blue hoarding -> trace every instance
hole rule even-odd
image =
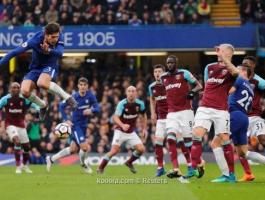
[[[256,29],[254,25],[226,28],[217,28],[204,25],[193,26],[141,26],[137,27],[125,26],[67,26],[63,28],[64,37],[66,50],[73,51],[121,51],[128,50],[133,51],[150,50],[154,51],[163,50],[194,50],[211,48],[215,45],[221,43],[230,43],[239,48],[256,48]],[[23,27],[3,28],[0,28],[0,50],[5,51],[10,50],[29,38],[37,31],[41,30],[41,27],[29,28]]]

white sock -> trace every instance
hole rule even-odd
[[[35,94],[31,93],[30,97],[27,99],[33,103],[37,104],[41,109],[45,107],[46,107],[46,105],[45,101],[41,99],[37,96]]]
[[[68,99],[71,95],[65,92],[59,85],[54,82],[52,82],[51,81],[50,86],[48,91],[53,94],[56,94],[63,98],[64,100]]]
[[[224,152],[222,148],[220,147],[215,148],[213,149],[213,153],[214,153],[217,164],[223,175],[229,176],[229,170],[228,165],[224,156]]]
[[[70,147],[67,147],[63,149],[57,153],[52,156],[51,157],[52,162],[53,162],[63,157],[67,156],[71,154]]]
[[[86,164],[84,162],[88,156],[88,151],[84,151],[81,149],[80,148],[79,155],[81,165],[82,165]]]
[[[250,151],[247,151],[246,156],[246,158],[254,162],[261,163],[261,164],[265,164],[265,157],[259,153],[254,152]]]

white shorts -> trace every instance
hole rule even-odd
[[[116,145],[121,146],[124,142],[131,147],[132,147],[139,144],[143,144],[141,140],[137,134],[135,133],[137,132],[127,133],[123,132],[119,130],[115,129],[114,133],[113,142],[112,140],[112,145]]]
[[[249,125],[247,135],[250,136],[254,136],[265,135],[265,124],[264,119],[260,118],[262,117],[256,116],[253,116],[249,117]]]
[[[221,133],[226,133],[231,134],[230,131],[230,116],[228,111],[213,109],[215,108],[199,107],[195,115],[194,124],[193,128],[200,127],[206,128],[209,133],[212,123],[214,124],[215,134],[216,135],[220,134]]]
[[[23,143],[28,143],[29,141],[28,135],[26,130],[27,129],[18,127],[11,125],[7,127],[6,130],[7,133],[10,140],[12,141],[13,139],[13,137],[18,136],[20,143],[25,144]]]
[[[158,119],[156,123],[156,127],[155,136],[161,138],[165,138],[167,134],[166,129],[166,119]]]
[[[169,113],[167,115],[166,124],[167,134],[170,133],[178,133],[182,134],[183,137],[192,137],[192,127],[194,119],[194,114],[192,110],[184,110],[182,111],[175,112]]]

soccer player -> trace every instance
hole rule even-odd
[[[220,44],[216,49],[218,59],[218,63],[212,63],[206,66],[204,73],[204,77],[205,87],[202,99],[202,102],[195,115],[193,130],[193,142],[191,150],[192,166],[194,170],[193,174],[199,178],[203,176],[204,172],[204,163],[201,158],[202,154],[202,137],[209,131],[212,124],[214,125],[215,135],[211,144],[217,163],[223,175],[212,182],[235,182],[234,169],[234,158],[233,147],[230,140],[230,126],[229,124],[230,120],[227,101],[229,90],[234,82],[234,77],[238,76],[238,72],[226,66],[220,57],[222,51],[228,59],[231,60],[234,52],[234,47],[230,44]]]
[[[250,67],[252,70],[251,77],[249,81],[254,89],[254,96],[252,106],[252,108],[248,114],[249,118],[248,137],[257,137],[260,144],[264,145],[265,147],[265,126],[264,119],[261,118],[262,112],[261,104],[261,100],[263,93],[265,89],[265,80],[256,74],[255,74],[254,70],[256,66],[256,58],[252,56],[247,56],[242,60],[242,65],[246,65]],[[243,157],[239,157],[240,161],[244,169],[245,174],[244,175],[239,181],[251,181],[255,179],[255,177],[252,173],[247,160]]]
[[[230,89],[229,94],[230,94],[228,99],[230,118],[230,125],[232,134],[232,138],[233,142],[236,147],[237,152],[239,156],[253,161],[258,163],[265,164],[265,157],[259,153],[248,151],[248,147],[247,134],[249,123],[249,119],[247,113],[251,108],[253,99],[254,93],[253,89],[249,80],[252,75],[252,70],[249,66],[245,65],[238,66],[236,69],[232,62],[224,56],[222,56],[222,59],[226,65],[232,68],[236,71],[237,70],[239,75],[236,80],[232,88]]]
[[[71,142],[70,147],[66,147],[56,154],[51,156],[47,156],[46,159],[47,166],[46,167],[48,172],[50,171],[52,164],[55,161],[61,158],[78,152],[79,149],[79,154],[81,166],[86,173],[92,173],[92,169],[89,166],[87,162],[88,152],[88,145],[86,141],[86,132],[87,126],[89,122],[90,117],[94,114],[99,113],[100,110],[99,105],[95,96],[92,92],[88,90],[88,81],[85,77],[81,77],[78,81],[78,91],[71,96],[78,102],[78,107],[73,111],[72,115],[72,119],[68,119],[68,117],[65,111],[67,107],[67,103],[64,101],[59,105],[59,109],[62,115],[63,120],[67,123],[72,126]]]
[[[166,62],[168,71],[168,72],[161,76],[161,80],[165,88],[166,92],[166,96],[168,108],[168,113],[166,119],[167,141],[169,149],[170,158],[173,166],[173,170],[172,170],[166,175],[170,178],[177,178],[182,176],[179,167],[177,156],[177,150],[176,145],[178,144],[184,155],[188,164],[188,168],[189,170],[187,176],[190,176],[190,173],[192,173],[191,166],[191,161],[189,148],[186,147],[184,143],[184,137],[192,138],[192,126],[194,117],[194,113],[192,109],[191,103],[191,99],[194,97],[195,93],[202,89],[202,87],[198,80],[187,70],[177,68],[178,64],[178,58],[172,55],[167,58]],[[191,90],[191,85],[195,87]]]
[[[20,46],[10,52],[0,60],[0,66],[7,63],[10,59],[30,49],[33,49],[32,56],[32,61],[29,68],[30,70],[26,75],[23,80],[21,86],[21,92],[24,97],[29,99],[32,102],[37,104],[41,108],[40,113],[40,118],[43,120],[45,116],[48,106],[45,101],[42,100],[31,91],[37,86],[46,90],[53,94],[56,94],[66,100],[68,104],[75,108],[77,105],[76,101],[68,94],[58,85],[54,81],[57,75],[59,66],[58,65],[58,59],[62,57],[64,49],[63,35],[61,32],[59,24],[52,22],[45,26],[44,30],[36,33],[33,37],[25,42]]]
[[[161,81],[161,75],[164,73],[165,69],[163,65],[158,64],[154,66],[153,74],[155,78],[155,82],[149,85],[150,104],[151,118],[154,123],[156,123],[155,140],[155,152],[158,165],[156,176],[159,177],[165,174],[166,173],[163,164],[163,148],[164,140],[166,137],[166,123],[167,109],[166,91],[164,86]]]
[[[10,88],[10,93],[0,99],[0,109],[4,109],[6,114],[5,123],[6,131],[10,140],[14,143],[14,151],[16,164],[16,168],[15,173],[17,174],[21,174],[23,169],[27,173],[33,173],[28,166],[29,155],[30,147],[29,140],[27,132],[25,125],[25,119],[24,121],[25,115],[27,110],[31,107],[38,111],[39,111],[39,107],[35,104],[33,104],[28,100],[23,97],[20,93],[20,84],[16,82],[12,82]],[[21,158],[22,148],[23,150],[23,166],[21,163]]]
[[[142,129],[144,137],[147,137],[147,117],[145,111],[145,106],[143,101],[137,99],[137,92],[135,86],[129,86],[126,90],[126,98],[120,101],[117,106],[116,110],[114,114],[113,119],[116,125],[113,138],[111,150],[104,156],[97,170],[98,173],[101,174],[103,173],[106,166],[112,157],[117,154],[120,150],[120,146],[125,142],[134,149],[134,150],[131,156],[124,164],[129,168],[132,173],[137,173],[137,170],[134,168],[133,163],[136,160],[144,153],[145,149],[143,144],[141,140],[134,130],[135,130],[136,126],[136,121],[140,114],[143,118],[143,125]]]

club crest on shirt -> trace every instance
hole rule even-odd
[[[10,103],[10,106],[13,106],[13,103]]]
[[[139,106],[136,106],[136,110],[138,113],[140,109]]]
[[[228,70],[227,72],[227,69],[223,69],[222,72],[223,75],[227,74]]]
[[[125,108],[125,112],[128,112],[130,110],[127,108]]]
[[[20,100],[20,106],[24,105],[23,104],[22,100],[21,102]]]
[[[211,69],[209,72],[210,76],[213,72]]]
[[[153,93],[156,93],[156,90],[153,90]]]
[[[87,98],[85,101],[86,105],[89,101]]]

